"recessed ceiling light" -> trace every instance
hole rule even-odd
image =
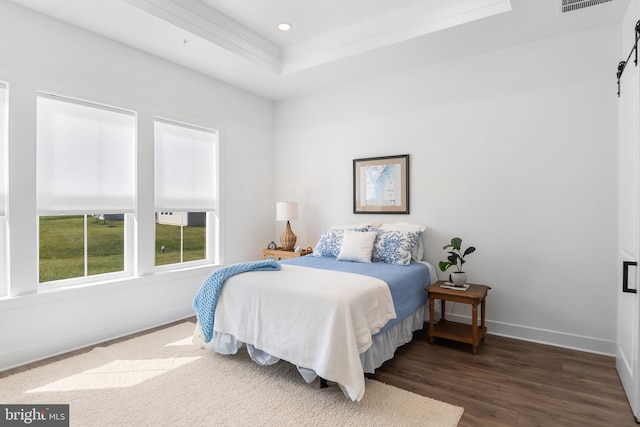
[[[281,22],[277,24],[277,28],[281,31],[285,32],[291,30],[293,25],[287,22]]]

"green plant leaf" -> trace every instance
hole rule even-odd
[[[462,241],[462,239],[457,237],[453,237],[451,241],[451,244],[455,251],[456,250],[460,250]]]
[[[451,238],[451,243],[443,246],[443,250],[452,249],[448,251],[447,261],[440,261],[439,266],[443,272],[450,267],[454,267],[455,266],[458,272],[462,272],[462,266],[465,262],[464,257],[469,254],[475,252],[476,248],[471,246],[462,252],[461,247],[462,243],[462,239],[458,237]]]

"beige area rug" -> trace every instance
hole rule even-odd
[[[365,395],[361,402],[352,402],[334,385],[320,390],[317,382],[306,384],[293,365],[283,362],[265,368],[255,364],[248,356],[244,347],[234,356],[219,355],[209,349],[202,349],[190,344],[195,324],[187,322],[104,347],[98,347],[88,352],[0,379],[0,404],[70,404],[70,425],[75,426],[242,426],[248,425],[269,426],[413,426],[456,426],[463,412],[462,408],[428,398],[371,380],[366,380]]]

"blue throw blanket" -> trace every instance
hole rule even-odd
[[[216,307],[222,286],[227,279],[232,276],[238,274],[251,271],[276,271],[281,269],[280,264],[274,260],[262,260],[235,264],[224,267],[215,271],[207,277],[201,286],[193,301],[193,306],[205,337],[205,341],[208,342],[213,338],[213,329]]]

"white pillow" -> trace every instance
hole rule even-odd
[[[344,235],[339,254],[337,259],[343,261],[351,261],[367,263],[371,263],[373,248],[377,233],[375,232],[361,232],[350,230],[344,230]]]
[[[422,236],[420,236],[417,243],[412,250],[412,254],[411,256],[414,261],[419,261],[423,260],[424,254],[424,247],[422,239]]]
[[[426,228],[422,225],[409,223],[399,222],[400,223],[381,224],[378,228],[383,230],[396,231],[403,231],[416,232],[420,233],[424,232]]]
[[[424,247],[422,239],[422,234],[426,229],[423,225],[409,223],[399,222],[400,223],[384,224],[377,228],[382,230],[393,231],[400,231],[417,232],[420,236],[417,243],[413,248],[411,252],[411,259],[415,261],[422,261],[424,254]]]
[[[329,229],[333,229],[352,230],[365,230],[365,231],[373,224],[369,223],[357,223],[359,224],[354,224],[334,225],[330,226]]]

